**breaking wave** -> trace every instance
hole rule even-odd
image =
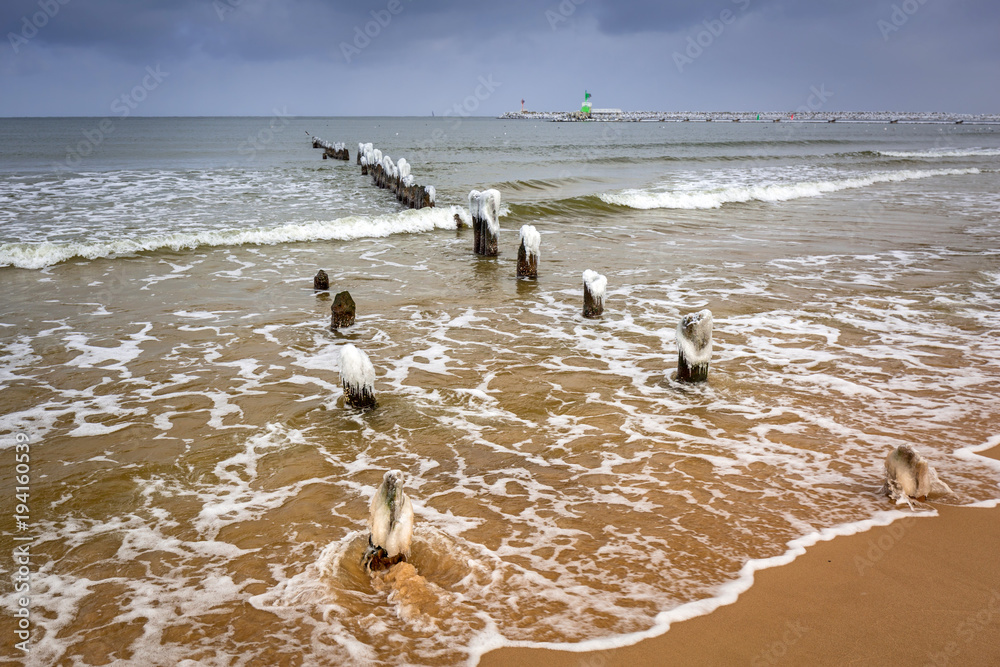
[[[27,269],[41,269],[73,258],[94,259],[131,255],[136,253],[168,249],[175,251],[194,248],[248,245],[273,245],[283,243],[338,240],[343,241],[364,238],[380,238],[398,234],[428,232],[437,229],[456,229],[455,214],[464,212],[458,206],[443,208],[426,208],[373,217],[351,216],[329,221],[312,221],[268,227],[238,228],[146,235],[102,241],[80,241],[25,243],[7,243],[0,245],[0,266],[11,266]]]
[[[972,148],[968,149],[945,149],[918,151],[876,151],[879,156],[907,159],[922,159],[929,160],[943,158],[988,157],[1000,156],[1000,148]]]
[[[720,188],[683,191],[662,191],[647,189],[630,189],[615,193],[604,193],[600,197],[605,203],[636,209],[714,209],[726,204],[756,201],[767,202],[785,201],[808,197],[813,197],[843,190],[861,188],[882,183],[901,182],[938,176],[967,175],[982,173],[979,168],[966,169],[914,170],[870,173],[864,176],[834,180],[809,181],[752,186],[742,185]]]

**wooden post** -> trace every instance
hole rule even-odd
[[[331,329],[335,330],[339,328],[352,326],[355,322],[356,310],[356,305],[349,292],[344,291],[337,294],[331,307]]]
[[[523,225],[520,230],[520,245],[518,253],[517,268],[517,277],[537,278],[537,273],[539,256],[540,236],[534,226],[528,225]]]
[[[705,309],[695,313],[689,314],[683,317],[677,327],[678,361],[677,381],[685,382],[707,382],[712,349],[712,338],[713,318],[710,310]]]
[[[329,278],[327,273],[322,269],[320,269],[314,278],[314,290],[329,290]]]
[[[367,354],[357,348],[352,344],[346,344],[341,348],[340,357],[340,370],[342,386],[347,403],[356,409],[367,410],[377,408],[377,402],[374,395],[374,383],[375,375],[374,368]]]
[[[481,202],[480,197],[481,193],[477,190],[473,190],[468,194],[470,215],[472,219],[472,223],[474,238],[474,254],[481,254],[482,242],[482,221],[479,210]]]
[[[369,504],[369,544],[362,558],[363,565],[371,572],[381,571],[406,560],[409,555],[414,521],[414,515],[411,502],[403,490],[405,479],[402,473],[396,469],[385,473],[382,483],[376,491]]]
[[[498,256],[499,213],[501,198],[500,192],[492,188],[482,192],[474,190],[469,193],[470,212],[473,219],[474,237],[474,252],[481,256]],[[433,201],[433,189],[428,194]]]
[[[583,272],[584,299],[583,316],[587,318],[598,318],[603,314],[604,306],[604,301],[607,283],[606,277],[591,270],[587,270]]]

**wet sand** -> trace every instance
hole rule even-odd
[[[788,565],[757,572],[754,585],[736,601],[707,615],[674,624],[667,634],[622,648],[586,653],[519,648],[494,650],[481,658],[480,666],[525,665],[607,667],[622,665],[715,665],[730,664],[773,665],[1000,665],[1000,582],[1000,508],[937,507],[939,516],[901,521],[872,530],[819,543]],[[1000,461],[1000,447],[983,454]]]

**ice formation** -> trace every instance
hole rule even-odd
[[[489,189],[480,193],[480,216],[486,224],[492,236],[496,236],[499,232],[499,213],[501,201],[501,195],[499,191],[494,189]]]
[[[411,208],[433,207],[435,203],[435,192],[433,187],[418,185],[412,174],[412,165],[404,158],[395,161],[388,155],[377,149],[370,143],[359,144],[362,174],[371,176],[374,183],[381,188],[391,190],[400,201]]]
[[[374,407],[374,387],[375,373],[374,368],[367,354],[352,344],[347,344],[342,347],[340,354],[340,366],[341,382],[348,402],[355,407]]]
[[[933,494],[937,495],[952,494],[951,489],[940,480],[934,468],[917,452],[909,444],[904,444],[891,451],[887,456],[884,463],[886,476],[881,492],[899,504],[907,503],[912,508],[910,498],[924,499]]]
[[[607,280],[605,276],[588,269],[583,272],[583,281],[586,289],[592,297],[596,305],[602,308],[606,290]]]
[[[712,352],[712,340],[713,318],[711,311],[706,308],[698,312],[684,316],[679,323],[677,329],[677,338],[678,350],[688,365],[692,366],[710,363]]]
[[[473,220],[481,219],[480,211],[481,209],[481,192],[474,189],[468,194],[470,214]]]
[[[537,231],[534,226],[525,224],[520,228],[520,240],[524,247],[528,257],[538,257],[540,250],[540,235]]]
[[[385,473],[382,483],[376,491],[370,503],[370,513],[368,524],[371,534],[372,546],[382,548],[390,558],[400,554],[409,557],[414,519],[411,501],[403,490],[405,479],[403,473],[397,470],[392,470]]]

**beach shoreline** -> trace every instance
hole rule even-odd
[[[791,563],[757,572],[753,585],[730,604],[725,604],[706,614],[673,623],[666,633],[627,646],[585,652],[507,646],[482,655],[479,666],[526,665],[605,667],[656,664],[710,665],[748,663],[752,665],[834,664],[869,665],[899,663],[923,665],[983,665],[1000,663],[1000,645],[995,641],[1000,627],[1000,568],[995,567],[995,556],[1000,548],[1000,507],[951,506],[932,504],[938,515],[904,519],[853,534],[815,543]],[[1000,462],[1000,445],[978,454]]]

